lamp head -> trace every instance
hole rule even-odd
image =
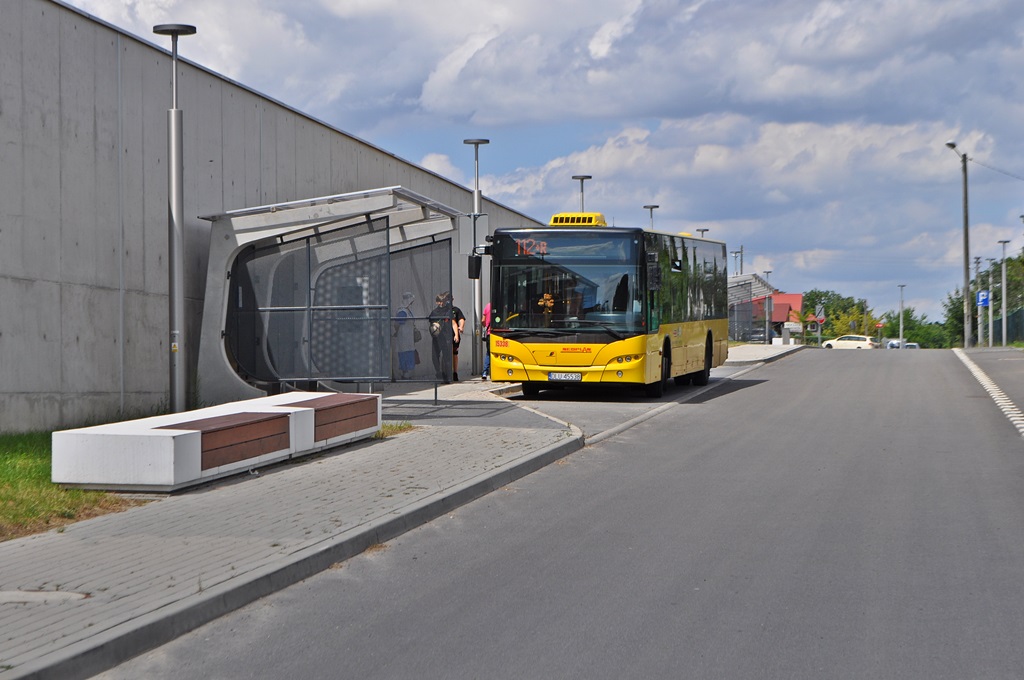
[[[153,27],[154,34],[165,35],[174,37],[184,35],[194,35],[197,31],[196,27],[192,25],[182,24],[160,24]]]
[[[945,145],[949,148],[955,150],[957,145],[955,141],[953,140],[948,140]]]

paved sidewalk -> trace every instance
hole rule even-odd
[[[322,455],[157,500],[139,508],[70,525],[62,530],[0,543],[0,678],[83,678],[94,674],[269,593],[289,585],[502,486],[583,446],[582,433],[576,428],[515,405],[486,391],[491,385],[478,381],[440,386],[435,404],[433,388],[405,394],[385,394],[384,419],[414,422],[415,430],[382,440],[368,440]]]

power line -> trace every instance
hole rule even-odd
[[[976,160],[976,159],[970,157],[967,159],[974,163],[996,172],[1020,181],[1024,181],[1024,177],[1015,174],[987,164]]]

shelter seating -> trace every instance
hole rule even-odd
[[[168,492],[308,454],[374,435],[381,428],[381,396],[372,394],[329,394],[309,392],[292,392],[178,413],[52,433],[52,481],[68,487],[134,491]]]

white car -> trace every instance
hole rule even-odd
[[[880,345],[871,337],[860,335],[845,335],[834,339],[825,341],[822,346],[827,349],[875,349]]]

